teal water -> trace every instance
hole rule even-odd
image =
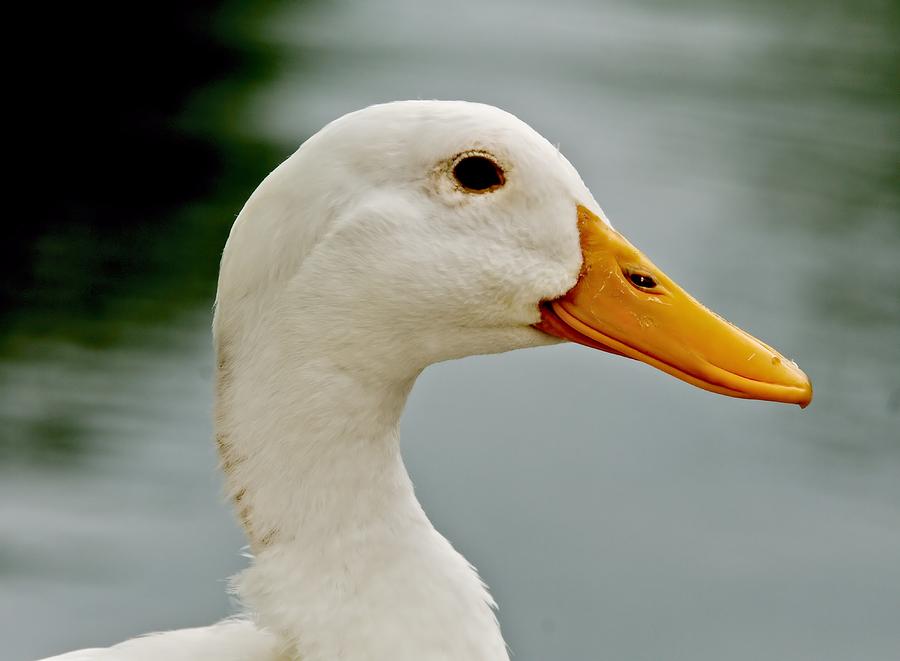
[[[331,118],[371,103],[399,98],[463,98],[501,105],[530,123],[567,153],[617,228],[707,305],[796,359],[814,381],[816,399],[808,410],[715,397],[632,362],[569,345],[465,360],[427,369],[413,394],[403,425],[405,455],[420,497],[439,529],[478,567],[500,603],[500,621],[516,659],[895,660],[900,645],[900,222],[896,9],[889,3],[586,2],[460,2],[450,6],[391,0],[281,5],[237,32],[229,21],[217,25],[226,38],[249,39],[277,63],[265,80],[240,92],[240,104],[223,109],[228,84],[199,89],[182,111],[185,130],[236,141],[218,188],[173,211],[166,230],[146,234],[154,256],[141,280],[118,279],[119,297],[101,309],[22,306],[0,362],[0,471],[0,639],[10,660],[114,641],[150,630],[204,624],[232,612],[224,580],[243,566],[242,539],[220,497],[209,420],[212,365],[208,334],[214,255],[241,200],[265,171]]]

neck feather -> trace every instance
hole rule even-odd
[[[249,354],[232,351],[226,337],[218,340],[216,436],[229,491],[252,544],[254,564],[236,580],[239,594],[264,625],[283,636],[292,653],[305,661],[341,659],[454,659],[505,661],[509,659],[493,611],[493,601],[472,567],[433,527],[418,502],[400,454],[398,428],[400,415],[415,377],[386,382],[366,378],[313,356],[309,342],[303,351],[281,351],[277,342],[255,342],[266,349]]]

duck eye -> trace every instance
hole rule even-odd
[[[629,273],[629,278],[634,285],[642,289],[652,289],[656,287],[656,283],[654,279],[647,275],[639,273]]]
[[[492,159],[481,155],[471,155],[463,158],[457,162],[453,169],[453,174],[458,183],[466,190],[479,193],[491,191],[501,187],[505,182],[503,171]]]

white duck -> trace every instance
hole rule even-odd
[[[472,566],[434,529],[417,500],[399,451],[398,421],[416,377],[430,364],[459,357],[551,344],[563,338],[646,362],[700,387],[723,394],[807,405],[811,398],[810,382],[795,364],[699,305],[613,229],[574,168],[550,143],[514,116],[490,106],[463,102],[409,101],[375,106],[344,116],[323,128],[261,183],[236,220],[222,258],[214,328],[217,362],[215,429],[228,489],[256,557],[235,585],[251,616],[206,627],[155,634],[101,650],[74,652],[57,659],[214,659],[391,660],[499,661],[509,657],[494,614],[494,602]]]

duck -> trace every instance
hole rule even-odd
[[[232,583],[246,613],[210,626],[151,634],[116,645],[55,656],[56,661],[218,660],[345,661],[509,661],[493,598],[473,566],[434,528],[417,499],[400,451],[398,423],[416,379],[428,365],[469,356],[570,342],[642,362],[701,389],[728,396],[808,406],[813,395],[810,381],[795,363],[701,305],[615,230],[572,164],[551,143],[515,115],[491,106],[472,102],[416,100],[378,104],[340,117],[312,136],[262,181],[234,221],[221,258],[213,325],[216,362],[214,430],[227,493],[249,542],[251,563]]]

